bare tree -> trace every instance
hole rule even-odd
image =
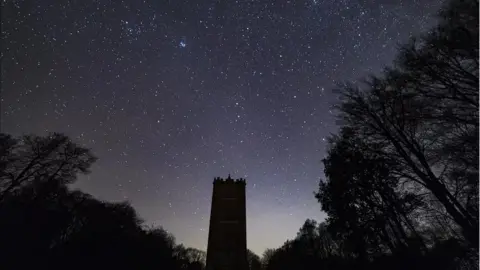
[[[78,173],[88,173],[90,165],[97,159],[87,149],[79,146],[72,142],[67,136],[57,133],[53,133],[45,137],[30,135],[24,136],[20,139],[13,139],[9,136],[3,135],[0,138],[1,143],[4,147],[0,153],[0,165],[2,170],[0,174],[0,203],[6,196],[15,192],[27,185],[43,182],[53,182],[57,181],[63,184],[68,184],[74,182]]]

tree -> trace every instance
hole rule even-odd
[[[80,191],[71,191],[66,185],[75,181],[77,173],[88,173],[88,168],[96,160],[88,149],[77,146],[66,136],[55,133],[45,137],[27,136],[17,139],[5,134],[0,134],[0,256],[3,268],[10,269],[46,268],[51,269],[84,269],[88,268],[125,269],[183,269],[184,261],[175,255],[177,248],[173,237],[161,228],[150,228],[142,225],[142,221],[128,202],[112,203],[98,200]],[[186,269],[203,269],[204,252],[189,248],[184,250],[189,262]]]
[[[366,88],[345,84],[341,92],[342,100],[339,106],[340,116],[344,121],[345,125],[355,130],[356,134],[362,141],[382,146],[378,153],[395,159],[399,165],[398,176],[408,181],[410,185],[421,191],[427,190],[436,201],[429,204],[433,207],[441,207],[430,212],[443,212],[453,220],[473,247],[478,247],[478,133],[478,1],[453,1],[443,10],[440,24],[418,42],[413,42],[402,49],[395,67],[386,71],[383,77],[372,77],[365,81]]]
[[[262,267],[260,257],[254,253],[254,252],[249,249],[247,249],[247,258],[249,269],[250,270],[260,270]]]
[[[340,251],[340,245],[327,233],[325,223],[318,224],[315,220],[307,219],[302,226],[294,239],[286,241],[282,246],[276,249],[268,249],[265,251],[262,259],[263,263],[263,269],[273,269],[277,270],[288,269],[343,269],[349,265],[349,258],[343,257]]]
[[[68,206],[71,200],[71,195],[65,185],[74,182],[78,173],[88,173],[88,169],[95,159],[88,149],[79,146],[74,143],[66,136],[58,133],[52,133],[45,137],[30,135],[17,138],[4,134],[0,134],[0,217],[2,221],[0,225],[1,245],[2,255],[6,256],[4,261],[8,266],[8,262],[29,263],[17,256],[35,255],[44,261],[53,242],[66,227],[72,217]]]
[[[263,254],[262,257],[261,262],[262,260],[262,268],[264,269],[268,269],[268,267],[272,262],[272,260],[276,252],[276,249],[269,248],[271,249],[266,249]]]
[[[180,264],[180,268],[183,269],[195,270],[196,269],[200,270],[205,268],[206,262],[206,252],[198,249],[192,248],[186,248],[182,245],[175,246],[175,256],[177,260]]]
[[[340,91],[339,116],[343,123],[338,135],[332,137],[327,157],[323,160],[326,179],[321,181],[316,196],[328,216],[326,221],[317,226],[315,222],[307,220],[295,238],[287,241],[279,249],[269,250],[264,256],[264,269],[410,269],[478,269],[478,89],[478,0],[453,0],[440,12],[440,24],[427,34],[402,47],[394,65],[378,76],[369,76],[361,85],[343,84]]]
[[[440,24],[428,35],[421,40],[422,46],[415,41],[403,48],[397,61],[398,69],[394,73],[392,82],[402,80],[406,87],[412,88],[427,101],[422,104],[429,109],[430,113],[424,115],[423,120],[437,135],[439,143],[432,146],[432,154],[441,158],[442,180],[448,190],[452,195],[447,194],[448,199],[459,212],[457,221],[463,217],[471,224],[478,226],[478,127],[478,102],[479,96],[478,77],[478,1],[469,1],[451,1],[440,13]]]
[[[369,257],[385,253],[387,251],[391,253],[408,248],[414,250],[419,248],[425,251],[426,247],[422,238],[415,227],[410,215],[422,205],[421,201],[418,196],[407,191],[399,192],[400,181],[393,172],[398,167],[394,161],[377,154],[378,146],[368,145],[357,139],[353,130],[345,128],[340,131],[340,135],[330,140],[330,147],[327,157],[323,160],[325,171],[326,180],[321,182],[316,197],[322,205],[322,209],[328,214],[327,227],[334,237],[345,244],[345,248],[350,248],[349,252],[356,255],[359,261],[366,262]]]
[[[75,182],[77,173],[88,173],[90,165],[97,159],[90,152],[90,150],[79,146],[71,141],[67,136],[59,133],[52,133],[45,137],[30,135],[23,136],[21,139],[13,139],[11,136],[3,134],[0,137],[0,144],[2,147],[0,161],[0,167],[2,171],[0,175],[0,203],[8,196],[16,192],[22,187],[33,184],[48,183],[58,182],[62,184],[69,184]]]

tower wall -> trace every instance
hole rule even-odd
[[[214,178],[211,211],[207,252],[207,270],[221,270],[225,269],[232,270],[248,270],[247,258],[246,227],[246,183],[244,179],[232,180],[229,175],[228,179]]]

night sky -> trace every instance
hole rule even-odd
[[[398,44],[431,26],[441,2],[437,0],[378,0],[240,1],[132,0],[128,1],[86,0],[7,0],[2,2],[2,60],[1,131],[16,135],[27,133],[43,134],[50,131],[63,132],[92,150],[99,158],[88,177],[81,177],[76,186],[102,199],[116,201],[128,199],[148,224],[160,225],[175,235],[177,242],[206,250],[213,177],[244,177],[247,181],[247,217],[248,247],[260,255],[266,248],[277,247],[294,236],[307,217],[322,221],[324,216],[313,195],[323,172],[321,161],[325,154],[326,139],[335,129],[334,113],[330,108],[337,98],[331,91],[336,82],[356,79],[369,73],[377,73],[392,61]]]

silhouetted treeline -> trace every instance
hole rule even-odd
[[[98,200],[89,195],[79,191],[72,191],[67,188],[67,184],[74,182],[78,173],[88,173],[89,166],[96,160],[90,151],[75,144],[62,134],[52,134],[46,137],[32,136],[24,136],[17,139],[5,134],[0,135],[0,268],[5,269],[192,269],[204,269],[205,261],[205,252],[175,244],[173,236],[160,228],[149,228],[145,227],[133,208],[127,203],[111,203]]]
[[[266,270],[297,269],[478,269],[479,212],[478,181],[479,134],[478,17],[479,4],[476,0],[455,0],[448,3],[440,13],[439,24],[425,35],[414,39],[400,49],[393,67],[388,68],[379,76],[371,76],[359,84],[345,83],[337,89],[341,97],[338,106],[340,131],[330,138],[328,153],[323,161],[325,175],[315,195],[328,217],[325,222],[317,225],[314,221],[307,220],[295,239],[288,241],[280,248],[267,251],[262,259]]]

